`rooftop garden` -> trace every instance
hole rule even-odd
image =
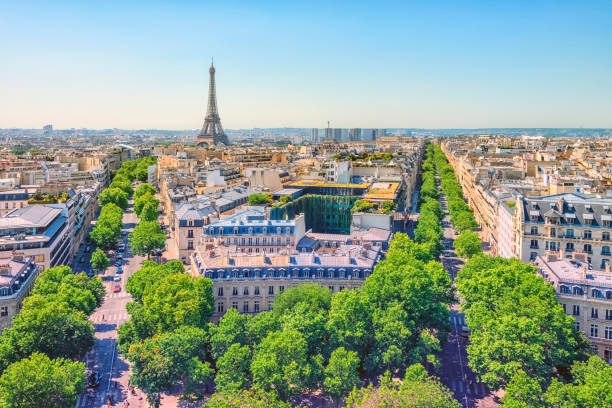
[[[384,201],[380,203],[371,202],[370,200],[360,199],[356,200],[351,210],[352,213],[371,213],[392,215],[396,208],[397,208],[397,204],[392,201]]]

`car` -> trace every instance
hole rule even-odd
[[[129,233],[128,232],[124,230],[124,231],[121,232],[122,237],[123,236],[125,236]]]
[[[461,328],[461,336],[465,338],[468,338],[470,334],[470,329],[465,325],[464,324]]]
[[[90,387],[94,388],[99,386],[100,382],[100,377],[98,372],[96,371],[92,371],[94,372],[89,372],[87,378],[87,386]]]
[[[116,269],[116,273],[119,274],[121,274],[123,271],[121,267],[119,265]]]
[[[90,252],[91,249],[90,246],[87,246],[85,250],[86,253]]]
[[[114,275],[113,280],[114,282],[118,282],[121,281],[121,276],[119,275]]]
[[[113,286],[113,292],[120,292],[121,290],[121,285],[119,283],[115,283]]]
[[[122,261],[120,260],[119,260],[115,262],[115,266],[118,267],[120,267],[122,265]]]
[[[123,254],[119,253],[117,253],[116,257],[118,258],[116,259],[121,259],[123,258]]]

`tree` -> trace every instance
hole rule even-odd
[[[32,355],[8,366],[0,378],[0,406],[7,408],[71,408],[76,405],[79,395],[84,391],[86,378],[84,363],[69,360],[61,358],[52,360],[43,353],[33,353]]]
[[[158,204],[152,201],[148,201],[143,207],[139,215],[140,221],[148,222],[157,220],[159,215],[158,208]]]
[[[396,208],[397,208],[397,204],[395,202],[391,201],[383,201],[380,205],[381,212],[385,214],[392,215]]]
[[[256,193],[249,195],[248,199],[249,205],[253,206],[258,205],[264,205],[270,203],[272,200],[272,195],[270,194],[263,194]]]
[[[279,317],[279,320],[281,324],[282,330],[294,330],[300,333],[306,342],[307,350],[307,355],[309,358],[320,354],[327,358],[331,352],[329,341],[329,334],[326,328],[327,316],[327,310],[320,308],[318,309],[303,301],[298,303]]]
[[[148,193],[152,196],[156,195],[156,190],[152,185],[147,183],[144,183],[139,185],[136,189],[134,193],[134,200],[136,200],[140,197]]]
[[[261,390],[244,390],[236,392],[219,392],[212,395],[205,405],[208,408],[290,408],[293,406],[289,403],[285,402],[279,400],[276,393],[272,391],[268,392]]]
[[[85,314],[70,307],[67,303],[58,301],[51,301],[40,295],[33,295],[25,299],[22,310],[13,318],[13,327],[4,330],[0,339],[0,368],[4,368],[9,364],[33,353],[40,352],[47,354],[51,358],[59,357],[75,359],[82,358],[94,343],[92,324],[88,321]]]
[[[538,382],[528,377],[523,370],[518,370],[514,375],[508,385],[504,397],[502,398],[503,406],[509,408],[540,408],[545,407],[542,388]]]
[[[325,369],[325,375],[324,386],[327,392],[336,402],[337,407],[340,400],[348,395],[360,383],[357,370],[360,362],[356,352],[346,351],[342,346],[332,352],[328,365]]]
[[[209,278],[195,277],[180,273],[182,274],[172,274],[154,283],[146,289],[141,302],[133,302],[128,305],[128,311],[131,315],[131,319],[120,327],[118,341],[121,352],[129,350],[130,345],[156,335],[175,330],[183,326],[190,326],[198,328],[205,328],[212,314],[214,299],[212,292],[212,282]]]
[[[112,229],[108,227],[101,225],[94,227],[90,234],[90,237],[97,246],[101,248],[108,249],[115,247],[118,241],[118,238]]]
[[[92,254],[91,258],[90,263],[93,269],[98,273],[103,273],[110,264],[109,260],[105,253],[101,249],[97,248]]]
[[[153,290],[159,282],[163,281],[168,276],[175,274],[181,274],[185,272],[183,264],[177,260],[172,260],[162,265],[158,264],[153,261],[149,261],[145,260],[142,264],[141,268],[130,276],[126,283],[126,289],[137,302],[142,302],[143,297],[147,292],[149,290]]]
[[[246,344],[246,316],[241,314],[235,308],[230,308],[220,320],[218,326],[210,322],[208,326],[210,352],[213,359],[216,360],[222,357],[233,344],[243,345]]]
[[[301,334],[294,330],[286,330],[286,331],[270,333],[256,348],[251,365],[251,372],[253,376],[253,385],[255,389],[261,389],[265,391],[276,391],[282,400],[287,400],[290,396],[300,393],[310,372],[306,354],[306,343]]]
[[[257,345],[271,332],[278,331],[281,329],[280,323],[275,314],[270,311],[265,311],[256,315],[248,317],[246,328],[246,338],[250,346],[254,348]]]
[[[368,212],[372,212],[376,206],[377,205],[373,203],[368,200],[364,199],[359,199],[355,201],[351,210],[352,213]]]
[[[477,254],[481,253],[482,240],[479,237],[477,233],[469,230],[464,230],[459,237],[456,238],[453,244],[457,254],[459,257],[468,259]]]
[[[456,230],[460,232],[467,231],[471,231],[478,226],[471,211],[461,211],[457,213],[454,213],[452,217],[452,221]]]
[[[297,304],[301,302],[306,302],[312,309],[317,309],[330,310],[332,294],[328,288],[322,286],[317,283],[306,283],[291,287],[280,294],[276,296],[274,303],[274,314],[281,315],[290,310]]]
[[[154,221],[141,221],[134,229],[129,238],[132,250],[135,254],[143,256],[146,255],[149,257],[151,252],[164,249],[165,247],[166,236],[163,232],[158,222]]]
[[[116,188],[120,189],[126,193],[129,198],[134,192],[133,188],[129,179],[123,176],[118,176],[113,179],[113,180],[109,186],[109,188]]]
[[[398,407],[425,408],[461,408],[462,404],[455,400],[452,393],[434,377],[426,377],[426,371],[421,368],[419,376],[414,376],[414,369],[410,367],[404,380],[401,384],[391,381],[390,376],[388,372],[381,378],[379,387],[374,387],[370,384],[367,388],[355,389],[349,396],[346,401],[346,408],[375,408]]]
[[[251,383],[250,367],[251,361],[251,352],[248,346],[242,346],[237,343],[233,343],[228,349],[217,361],[217,374],[215,378],[215,383],[217,391],[238,391],[242,389],[247,389]]]
[[[335,294],[332,298],[331,308],[329,312],[327,323],[327,328],[330,333],[331,343],[331,347],[343,345],[349,350],[357,352],[360,359],[364,360],[369,345],[373,342],[372,323],[372,312],[368,300],[363,294],[360,289],[355,289],[348,291],[342,291]]]
[[[171,332],[160,334],[133,345],[127,354],[128,359],[133,363],[132,368],[133,373],[130,379],[132,383],[147,392],[149,401],[152,405],[154,396],[164,391],[169,391],[174,385],[179,384],[183,386],[182,390],[183,398],[201,397],[199,384],[209,382],[213,375],[213,371],[206,360],[205,349],[205,331],[194,327],[181,327]]]
[[[128,208],[128,194],[119,188],[105,188],[100,194],[98,198],[99,204],[103,206],[109,203],[113,203],[119,207],[124,211]]]
[[[141,213],[143,209],[147,204],[151,204],[157,209],[159,205],[160,201],[149,193],[147,192],[139,197],[139,198],[135,200],[134,205],[134,212],[140,217]]]

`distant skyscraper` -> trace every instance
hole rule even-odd
[[[317,128],[312,128],[310,134],[310,140],[315,143],[319,142],[319,129]]]
[[[352,141],[361,141],[361,129],[359,128],[351,128],[349,131],[349,140]]]
[[[375,130],[373,129],[361,129],[361,140],[364,141],[371,141],[375,140]]]
[[[375,130],[375,136],[374,140],[379,139],[377,138],[381,138],[385,136],[386,136],[386,129],[385,129],[380,128]]]
[[[212,62],[209,70],[210,76],[207,115],[206,113],[204,124],[197,138],[196,143],[199,146],[206,146],[223,144],[224,145],[230,145],[229,141],[223,130],[217,108],[215,80],[215,69]]]
[[[333,131],[333,135],[332,137],[334,141],[342,141],[342,129],[340,128],[334,128]]]
[[[53,126],[50,124],[43,126],[43,135],[46,137],[51,137],[53,133]]]
[[[327,128],[325,128],[325,140],[332,140],[333,138],[333,134],[332,130],[334,129],[329,128],[329,124]]]

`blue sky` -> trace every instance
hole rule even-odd
[[[217,94],[221,118],[225,128],[278,127],[285,126],[324,127],[329,119],[333,127],[612,127],[612,1],[484,1],[372,2],[281,1],[57,2],[0,1],[0,127],[39,127],[50,122],[56,127],[192,129],[201,126],[205,109],[210,57],[214,57],[217,70]]]

